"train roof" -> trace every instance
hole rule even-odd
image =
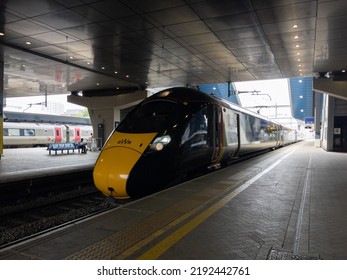
[[[20,112],[4,111],[4,120],[6,121],[17,122],[32,122],[39,123],[72,124],[87,125],[91,125],[91,121],[90,118],[75,117],[67,116],[54,115],[44,114],[30,113]]]

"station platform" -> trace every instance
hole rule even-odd
[[[55,175],[67,172],[79,171],[93,168],[94,164],[100,152],[87,152],[87,154],[79,153],[76,148],[75,152],[70,151],[69,154],[65,150],[63,153],[59,152],[56,154],[49,155],[49,153],[45,147],[38,147],[36,148],[26,148],[4,149],[0,162],[0,184],[15,181],[43,177],[50,175]]]
[[[19,259],[45,259],[49,260],[74,259],[110,260],[116,259],[205,260],[235,259],[241,260],[292,259],[347,259],[347,153],[327,152],[314,146],[312,141],[303,141],[231,166],[124,205],[94,217],[84,220],[0,251],[0,259],[14,260]]]

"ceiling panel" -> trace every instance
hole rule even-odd
[[[347,4],[346,0],[326,1],[298,0],[244,0],[240,1],[178,0],[163,1],[159,0],[38,0],[29,2],[25,0],[0,1],[0,33],[0,44],[4,45],[5,76],[8,86],[4,95],[24,95],[23,87],[15,89],[22,79],[24,84],[38,83],[37,89],[44,84],[53,91],[72,90],[93,90],[106,87],[133,88],[160,87],[211,82],[239,81],[259,79],[271,79],[280,77],[311,76],[316,72],[335,71],[347,68],[346,50],[347,42]],[[31,88],[30,94],[35,94]],[[28,82],[24,81],[27,76]]]

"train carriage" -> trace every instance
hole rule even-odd
[[[110,136],[103,148],[95,165],[93,175],[96,187],[106,195],[120,199],[124,198],[145,196],[161,189],[174,179],[180,176],[199,169],[215,169],[243,155],[260,150],[276,148],[284,145],[286,135],[282,126],[244,109],[210,95],[188,88],[171,88],[160,92],[146,99],[133,109]]]

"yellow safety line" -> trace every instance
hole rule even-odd
[[[225,197],[184,225],[167,237],[158,243],[146,252],[136,259],[143,260],[153,260],[159,257],[179,240],[186,235],[213,214],[221,208],[227,203],[265,174],[267,173],[280,163],[280,162],[294,152],[294,150],[286,155],[266,169],[251,179],[249,180]]]

